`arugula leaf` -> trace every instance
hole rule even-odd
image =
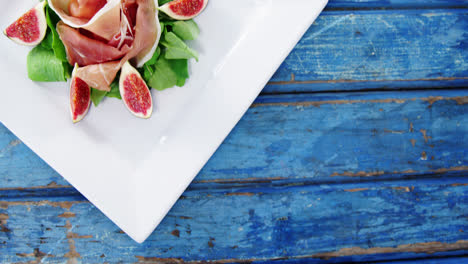
[[[154,67],[153,67],[150,65],[144,64],[143,69],[143,78],[147,83],[153,74],[154,72]]]
[[[180,87],[184,86],[186,80],[189,76],[188,69],[188,60],[186,59],[180,59],[176,60],[168,60],[168,62],[171,68],[176,75],[177,77],[176,85]]]
[[[173,1],[171,0],[158,0],[159,6],[160,6],[164,4]]]
[[[67,60],[65,48],[56,30],[56,25],[60,19],[55,13],[49,6],[47,6],[46,11],[46,21],[51,33],[52,33],[52,42],[51,46],[53,50],[56,57],[61,60],[65,62],[67,62]]]
[[[161,56],[159,60],[156,62],[154,71],[148,81],[148,85],[157,90],[162,90],[173,87],[177,84],[177,74],[173,71],[169,62],[164,56]]]
[[[91,99],[95,106],[98,106],[99,104],[106,95],[108,93],[107,91],[103,91],[93,88],[91,88]]]
[[[171,25],[172,27],[172,31],[179,37],[184,40],[193,40],[197,38],[200,32],[198,26],[195,21],[191,20],[187,20],[189,21],[179,21],[173,22]]]
[[[52,50],[44,48],[41,44],[32,49],[29,53],[27,57],[27,64],[28,76],[31,80],[36,81],[45,82],[66,81],[66,76],[65,74],[66,70],[62,61],[55,57],[54,53]]]
[[[161,50],[159,46],[158,46],[155,51],[151,59],[146,62],[145,65],[146,65],[150,66],[155,64],[161,53]]]
[[[63,74],[65,81],[71,77],[72,72],[73,68],[68,62],[69,61],[65,62],[62,61],[63,72],[64,70]]]
[[[195,58],[198,62],[198,53],[194,50],[188,47],[183,40],[182,40],[176,35],[172,32],[167,32],[164,37],[164,41],[161,41],[161,44],[166,47],[166,51],[165,56],[166,59],[186,59]]]
[[[50,33],[50,31],[49,30],[46,34],[46,35],[44,39],[40,44],[42,47],[47,49],[52,50],[53,36],[54,35]]]
[[[46,13],[46,21],[49,28],[43,41],[37,47],[29,52],[27,62],[28,76],[31,80],[36,81],[52,82],[53,81],[65,81],[70,77],[71,71],[71,67],[68,63],[66,56],[65,48],[62,43],[55,28],[55,25],[59,20],[58,16],[47,6],[45,11]]]
[[[119,99],[123,99],[122,98],[120,94],[119,85],[119,76],[116,76],[114,80],[110,85],[111,89],[106,95],[107,97],[111,97]]]
[[[188,60],[186,59],[169,60],[164,57],[166,56],[161,56],[154,66],[148,66],[144,68],[144,78],[148,85],[153,88],[158,90],[162,90],[176,86],[182,87],[189,76],[188,69]]]

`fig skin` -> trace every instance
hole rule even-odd
[[[47,29],[47,25],[44,7],[45,7],[46,2],[44,1],[39,3],[34,7],[26,12],[19,18],[11,24],[4,30],[4,34],[13,41],[18,44],[22,45],[31,46],[35,46],[39,44],[44,38],[46,34]]]
[[[133,114],[138,117],[146,119],[151,117],[153,109],[153,103],[151,93],[148,87],[138,71],[127,61],[123,66],[121,72],[119,83],[119,90],[123,101],[128,110]]]
[[[162,5],[159,9],[170,17],[177,20],[188,20],[193,18],[199,15],[205,8],[208,3],[208,0],[175,0]]]

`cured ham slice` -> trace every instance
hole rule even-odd
[[[121,16],[126,18],[119,20],[119,32],[107,43],[98,37],[89,36],[64,24],[58,24],[57,29],[61,39],[65,46],[67,51],[68,60],[72,65],[75,61],[81,66],[76,73],[76,76],[80,78],[92,87],[101,90],[110,91],[110,85],[114,79],[117,73],[125,62],[133,58],[138,65],[143,65],[146,61],[150,59],[156,48],[160,37],[161,31],[159,22],[157,18],[157,0],[122,0],[122,11],[127,7],[136,6],[136,14],[132,16],[129,11]],[[131,45],[128,45],[130,39]]]
[[[110,85],[114,79],[117,73],[121,67],[120,61],[114,61],[98,64],[96,64],[78,68],[75,72],[75,76],[76,76],[85,81],[89,86],[97,89],[106,91],[110,91]]]
[[[150,30],[145,33],[151,36],[144,40],[146,41],[145,45],[150,45],[145,48],[144,48],[136,55],[135,59],[136,67],[142,67],[144,63],[150,60],[156,49],[159,43],[162,32],[161,33],[161,28],[158,16],[158,0],[154,0],[155,12],[152,13],[154,17],[151,19],[143,21],[141,22],[145,25],[138,26],[135,31],[145,32],[145,30]],[[146,10],[147,15],[150,16],[152,11]],[[147,8],[151,8],[149,4]],[[151,45],[148,44],[152,43]],[[153,26],[156,25],[156,27]]]
[[[130,47],[125,46],[121,49],[112,46],[95,39],[90,38],[80,33],[78,29],[72,28],[59,21],[56,28],[59,35],[66,48],[69,63],[74,66],[77,62],[79,66],[83,66],[116,60],[121,58],[126,54]]]
[[[106,4],[90,19],[74,17],[69,13],[69,5],[71,0],[49,0],[48,3],[52,10],[54,10],[64,23],[73,28],[83,28],[109,41],[113,36],[119,32],[120,28],[120,0],[108,0]]]

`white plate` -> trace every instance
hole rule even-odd
[[[197,18],[201,31],[199,39],[191,44],[200,54],[199,62],[190,64],[191,76],[185,87],[168,89],[162,92],[153,92],[155,111],[151,119],[143,120],[132,116],[121,101],[111,98],[105,99],[98,108],[92,107],[84,120],[73,126],[69,112],[68,87],[67,83],[34,83],[27,78],[26,57],[29,49],[15,44],[2,36],[0,41],[2,92],[0,99],[0,120],[33,150],[133,239],[141,243],[149,236],[248,108],[281,63],[324,7],[327,0],[211,0],[203,14]],[[37,0],[5,1],[0,24],[3,29],[22,13],[34,5]]]

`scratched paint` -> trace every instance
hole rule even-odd
[[[9,216],[6,225],[10,232],[0,232],[0,241],[5,241],[7,247],[0,247],[0,262],[14,262],[35,260],[34,251],[44,252],[43,262],[63,262],[73,258],[86,264],[98,260],[114,263],[120,261],[127,263],[139,260],[136,256],[151,258],[179,258],[184,260],[261,259],[272,259],[284,256],[308,256],[312,259],[333,259],[340,256],[358,256],[363,260],[376,257],[386,259],[388,254],[403,254],[413,257],[448,251],[468,253],[468,245],[465,241],[468,221],[464,214],[468,211],[468,178],[460,177],[448,182],[442,179],[384,182],[378,185],[372,182],[349,184],[287,186],[272,188],[268,183],[244,188],[196,189],[186,191],[157,229],[144,244],[138,245],[124,234],[92,205],[78,200],[59,207],[60,202],[48,201],[32,205],[16,202],[3,205],[0,214]],[[229,195],[233,193],[247,195]]]
[[[264,91],[269,93],[286,92],[291,90],[303,92],[326,90],[354,90],[376,88],[392,89],[397,88],[411,88],[452,86],[466,87],[468,80],[468,55],[466,51],[468,20],[468,15],[465,10],[441,10],[422,11],[404,10],[382,11],[356,11],[351,14],[347,11],[324,12],[313,25],[280,67]],[[290,76],[294,76],[293,82]]]
[[[21,182],[26,183],[30,186],[45,186],[53,182],[60,185],[69,185],[66,181],[41,159],[24,144],[20,141],[7,129],[0,123],[0,188],[18,187],[22,186]]]
[[[202,181],[221,179],[244,179],[253,177],[265,179],[280,176],[290,179],[311,179],[318,181],[343,180],[347,175],[384,177],[388,174],[398,173],[414,175],[425,173],[444,172],[434,170],[456,167],[465,172],[468,165],[468,125],[468,104],[459,105],[455,100],[439,100],[433,102],[431,108],[427,98],[431,98],[430,92],[416,93],[393,93],[355,94],[323,94],[319,95],[263,96],[256,100],[255,107],[251,108],[195,180]],[[444,97],[465,95],[467,91],[435,91],[433,95],[438,94]],[[419,159],[424,151],[427,159]],[[426,131],[426,135],[420,132],[421,128]],[[388,133],[388,131],[399,131],[399,133]],[[418,99],[423,94],[428,96]]]
[[[330,0],[327,6],[326,10],[330,10],[348,8],[358,9],[381,8],[391,9],[414,8],[447,8],[462,7],[466,6],[466,0],[433,0],[429,1],[425,0],[414,0],[410,1],[404,0]]]
[[[134,243],[94,207],[88,203],[56,173],[5,128],[0,126],[0,262],[26,262],[61,263],[68,262],[179,263],[183,260],[219,260],[223,263],[245,261],[259,263],[276,260],[292,263],[375,261],[402,259],[422,258],[418,263],[461,263],[460,258],[429,260],[424,258],[467,255],[467,185],[467,91],[423,91],[410,93],[336,94],[281,96],[261,96],[176,205],[147,243],[140,245]],[[442,9],[467,5],[463,0],[406,1],[402,0],[334,0],[329,3],[328,10],[307,33],[264,90],[264,94],[340,90],[460,87],[467,87],[466,9]],[[339,11],[347,8],[391,9],[383,11]],[[417,7],[439,9],[421,11]],[[416,10],[398,10],[407,6]],[[459,99],[446,99],[464,95]]]
[[[250,109],[196,178],[195,182],[271,181],[292,180],[339,181],[354,176],[370,176],[394,178],[407,175],[421,175],[434,173],[465,172],[468,167],[468,104],[459,104],[459,100],[445,98],[459,98],[468,95],[467,90],[438,91],[387,93],[366,93],[275,96],[262,96],[257,99],[254,107]],[[12,190],[1,192],[0,196],[13,197],[27,192],[38,183],[59,182],[66,185],[51,169],[45,170],[53,173],[49,174],[34,173],[43,169],[43,162],[28,149],[17,152],[13,150],[8,152],[9,158],[0,158],[0,162],[9,166],[8,173],[1,174],[0,181],[3,186],[28,188],[28,190]],[[73,195],[74,190],[65,189],[58,185],[53,185],[52,192],[59,192],[65,195]],[[0,141],[9,142],[15,138],[4,129]],[[424,151],[426,159],[420,159]],[[25,178],[20,175],[34,175]],[[436,100],[428,99],[438,97],[443,97]],[[20,144],[16,148],[24,146]]]

